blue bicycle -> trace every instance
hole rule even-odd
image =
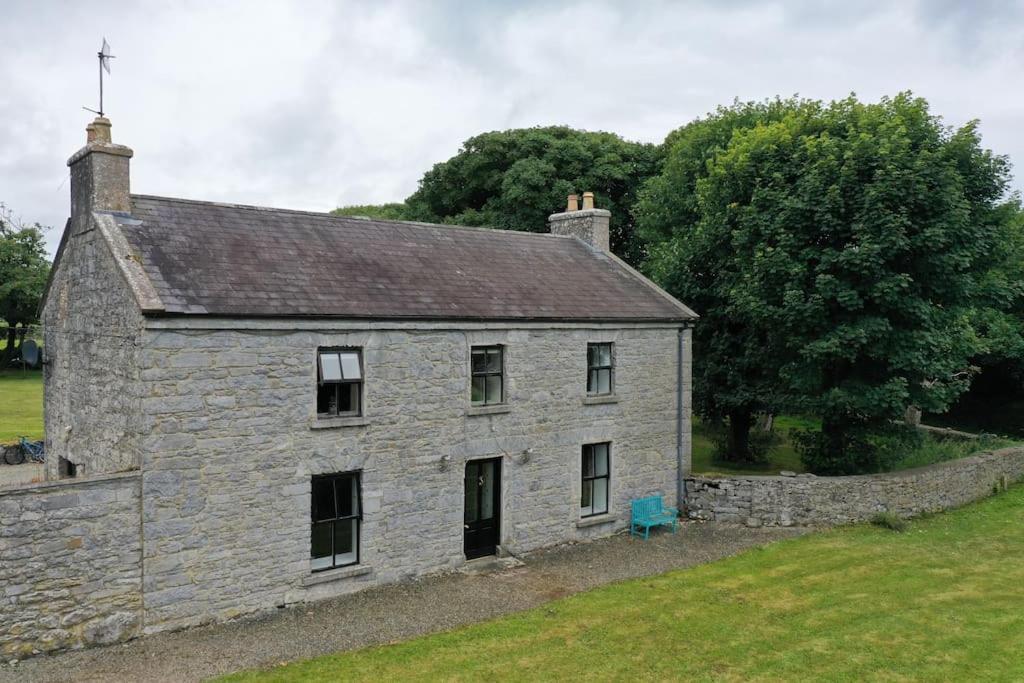
[[[19,439],[19,446],[17,449],[13,448],[8,448],[5,453],[4,460],[9,465],[16,465],[24,463],[26,459],[32,462],[41,463],[45,462],[44,441],[29,441],[27,437],[21,436]]]

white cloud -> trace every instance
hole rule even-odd
[[[342,204],[398,201],[412,192],[423,170],[453,154],[464,139],[485,130],[561,123],[651,141],[722,103],[792,94],[833,100],[854,91],[867,100],[913,88],[954,126],[980,117],[985,145],[1014,159],[1024,158],[1024,142],[1018,133],[1024,102],[1017,84],[1024,60],[1024,45],[1016,28],[1024,14],[1022,3],[660,2],[465,3],[284,1],[88,3],[7,0],[0,10],[0,198],[25,218],[55,226],[49,240],[54,247],[68,210],[67,157],[81,145],[96,95],[95,50],[105,34],[117,55],[107,87],[106,108],[113,121],[115,140],[134,147],[132,187],[137,192],[321,210]]]

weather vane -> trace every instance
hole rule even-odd
[[[103,71],[110,73],[110,60],[116,57],[110,54],[110,47],[104,36],[101,49],[97,54],[99,65],[99,110],[94,110],[83,106],[83,109],[94,113],[101,117],[104,117],[103,104]]]

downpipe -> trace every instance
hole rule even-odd
[[[676,418],[676,459],[677,469],[676,492],[676,506],[681,515],[685,515],[685,493],[683,465],[684,456],[683,449],[683,389],[684,373],[683,364],[684,356],[685,334],[686,328],[680,328],[678,332],[677,353],[677,384],[676,399],[677,405]]]

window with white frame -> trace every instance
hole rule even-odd
[[[318,354],[317,373],[318,377],[317,388],[317,417],[352,416],[362,415],[362,400],[363,378],[361,355],[359,349],[319,349]]]
[[[610,443],[585,444],[582,449],[582,479],[581,502],[581,517],[587,517],[607,513],[609,508],[610,454]]]
[[[311,568],[313,572],[360,563],[361,490],[359,471],[335,474],[314,476],[312,480],[311,511]]]

